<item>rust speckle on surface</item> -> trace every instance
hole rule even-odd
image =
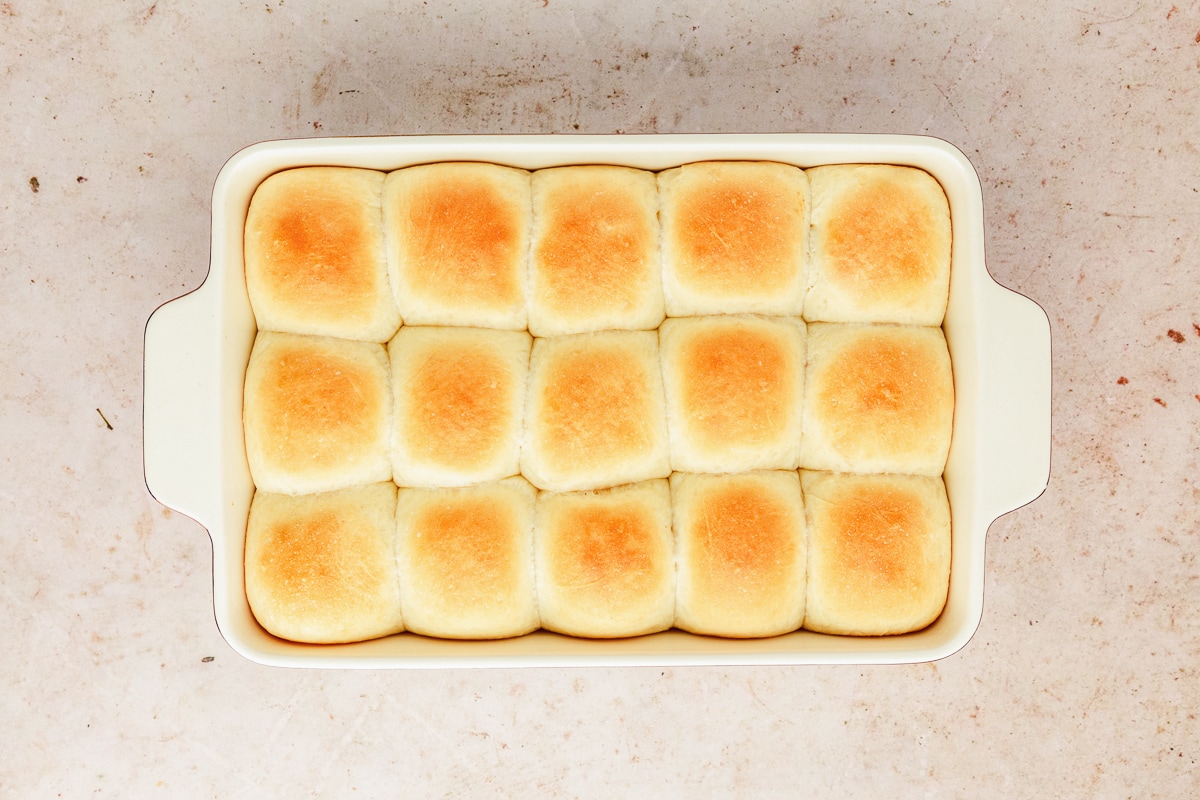
[[[1153,398],[1154,402],[1165,408],[1167,406],[1166,405],[1165,401],[1158,397],[1154,397],[1156,398]]]
[[[1200,324],[1193,323],[1193,328],[1197,335],[1198,336],[1200,336]]]
[[[1167,334],[1170,339],[1177,343],[1183,343],[1185,339],[1184,335],[1178,331],[1170,329]]]
[[[40,185],[39,180],[36,176],[29,178],[29,184],[31,189],[33,193],[38,193],[40,189]]]
[[[1126,377],[1122,376],[1118,378],[1117,383],[1119,385],[1126,385],[1130,382]]]

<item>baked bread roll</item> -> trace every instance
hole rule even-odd
[[[259,491],[254,495],[248,517],[245,556],[245,591],[253,614],[263,628],[275,636],[297,642],[318,643],[352,642],[385,636],[403,630],[395,556],[395,486],[390,481],[295,497]]]
[[[675,626],[694,633],[739,638],[774,636],[798,629],[804,617],[806,571],[804,514],[798,474],[794,471],[764,471],[730,475],[703,475],[676,472],[670,477],[678,567]]]
[[[384,220],[388,243],[388,264],[397,303],[406,324],[481,327],[518,330],[527,328],[527,264],[531,221],[530,172],[493,164],[475,163],[437,163],[400,169],[387,175],[384,191]]]
[[[948,301],[951,260],[951,223],[947,198],[936,180],[921,169],[888,165],[831,165],[808,170],[812,193],[811,261],[809,267],[809,287],[803,316],[810,321],[855,322],[888,322],[940,326]]]
[[[670,469],[662,377],[658,356],[658,338],[656,332],[613,331],[534,340],[521,463],[522,473],[538,488],[557,492],[593,489],[668,476]]]
[[[535,520],[535,568],[541,624],[546,629],[578,637],[604,638],[636,636],[670,628],[674,618],[675,586],[674,546],[672,537],[670,496],[667,481],[659,479],[596,492],[539,494]]]
[[[665,387],[672,467],[677,471],[718,473],[766,469],[795,469],[799,462],[805,362],[805,330],[801,320],[786,317],[716,316],[712,317],[666,319],[660,329],[660,343]]]
[[[950,356],[940,327],[814,323],[808,326],[808,353],[801,458],[803,468],[848,472],[940,475],[945,467],[953,429],[954,392]]]
[[[470,328],[405,327],[389,342],[394,402],[394,420],[392,444],[392,473],[397,484],[419,487],[457,486],[496,480],[519,473],[519,449],[531,344],[529,333]]]
[[[401,599],[407,630],[435,637],[463,639],[498,639],[522,635],[539,627],[533,571],[532,535],[535,491],[523,478],[513,477],[497,482],[461,488],[437,489],[399,489],[396,518],[398,535],[397,560],[400,577]]]
[[[289,494],[328,491],[353,485],[390,480],[391,395],[387,353],[381,344],[262,331],[257,334],[246,371],[243,417],[247,460],[255,486],[262,491]]]
[[[809,184],[802,170],[794,166],[769,162],[698,162],[659,173],[663,251],[663,279],[667,316],[693,316],[724,313],[797,314],[802,310],[809,220]]]
[[[654,330],[664,318],[658,219],[658,194],[654,172],[615,166],[572,166],[539,170],[532,174],[533,230],[530,271],[529,331],[536,336],[551,336],[610,329]]]
[[[267,178],[254,193],[248,211],[244,239],[245,277],[248,294],[259,329],[383,342],[394,334],[401,322],[388,279],[381,215],[381,192],[385,174],[371,170],[327,167],[304,167],[282,171]]]
[[[804,628],[818,632],[863,636],[905,633],[926,627],[939,616],[946,602],[951,560],[951,523],[946,491],[941,478],[893,475],[853,475],[803,471],[801,475],[808,518],[809,554],[807,605]]]

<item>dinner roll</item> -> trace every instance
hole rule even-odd
[[[380,637],[403,630],[395,556],[395,522],[396,487],[390,481],[347,488],[326,493],[291,496],[259,491],[253,496],[247,524],[245,555],[245,590],[253,615],[264,628],[275,636],[297,642],[320,643],[351,642]]]
[[[720,473],[764,469],[795,469],[799,462],[805,361],[805,330],[801,320],[786,317],[718,316],[667,319],[660,328],[660,344],[666,394],[672,468],[679,471]]]
[[[675,627],[695,633],[737,638],[774,636],[796,630],[803,620],[805,600],[805,527],[799,477],[795,471],[764,471],[730,475],[673,474],[670,478],[678,567]]]
[[[519,450],[531,341],[527,332],[466,328],[405,327],[400,330],[389,345],[395,402],[392,447],[392,472],[397,484],[422,487],[455,486],[496,480],[519,473]]]
[[[667,476],[670,470],[662,377],[658,356],[658,338],[656,332],[614,331],[535,339],[532,350],[525,435],[521,459],[522,472],[537,488],[555,491],[594,489]]]
[[[400,488],[396,517],[398,537],[397,557],[402,602],[407,630],[435,637],[465,639],[499,639],[525,634],[539,627],[533,572],[532,536],[535,489],[519,476],[497,482],[460,488],[427,489]]]
[[[664,318],[658,219],[658,194],[654,172],[615,166],[572,166],[539,170],[532,174],[533,232],[530,271],[529,331],[536,336],[550,336],[608,329],[655,329]]]
[[[951,223],[947,198],[936,180],[921,169],[888,165],[832,165],[808,169],[812,192],[811,249],[808,292],[803,316],[810,321],[855,322],[889,322],[940,326],[947,306],[951,260]]]
[[[801,454],[801,465],[805,468],[848,472],[941,475],[947,459],[953,427],[954,392],[950,356],[940,327],[813,323],[808,326],[808,355]]]
[[[670,494],[667,481],[660,479],[594,492],[539,494],[535,520],[535,564],[541,627],[573,636],[600,638],[635,636],[671,628],[674,617],[675,583],[674,547],[672,538]]]
[[[940,615],[947,598],[951,553],[950,513],[944,484],[940,477],[888,475],[855,475],[805,471],[801,473],[808,519],[809,555],[807,606],[804,627],[817,632],[862,636],[906,633],[924,628]]]
[[[799,314],[802,309],[809,219],[809,187],[804,172],[795,166],[769,162],[697,162],[659,173],[663,251],[663,278],[667,316],[690,316],[728,313]]]
[[[526,329],[527,267],[531,219],[530,172],[493,164],[477,163],[437,163],[400,169],[387,175],[384,190],[384,219],[388,244],[388,264],[396,300],[406,324],[485,327],[517,330]]]
[[[381,342],[390,338],[400,325],[400,318],[388,278],[381,214],[381,192],[385,174],[371,170],[327,167],[305,167],[281,171],[267,178],[254,192],[247,215],[244,242],[246,288],[259,329]]]
[[[262,331],[257,333],[246,371],[243,416],[247,460],[254,483],[259,490],[287,494],[327,491],[356,484],[390,480],[391,393],[387,353],[381,344]]]

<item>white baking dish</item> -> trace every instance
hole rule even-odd
[[[994,283],[985,267],[981,186],[973,167],[960,151],[939,139],[906,136],[769,134],[760,135],[532,136],[463,136],[314,139],[262,143],[238,152],[220,171],[213,193],[210,275],[198,289],[155,310],[146,328],[144,409],[145,471],[148,489],[160,502],[197,520],[209,530],[213,545],[215,614],[218,627],[232,647],[251,660],[270,665],[325,668],[466,667],[470,666],[902,663],[934,660],[954,653],[972,637],[982,617],[986,532],[993,519],[1035,499],[1048,483],[1050,458],[1050,339],[1048,318],[1037,304]],[[459,160],[489,161],[528,169],[586,163],[618,164],[656,170],[708,159],[772,160],[808,167],[834,163],[886,163],[920,167],[939,179],[949,199],[953,225],[953,263],[949,305],[944,326],[953,362],[956,397],[953,441],[945,474],[952,510],[953,561],[948,601],[938,621],[918,633],[878,638],[839,637],[802,631],[766,640],[727,640],[671,631],[628,640],[588,641],[542,632],[504,641],[443,641],[407,634],[347,645],[307,645],[282,641],[266,633],[253,618],[243,589],[243,535],[253,488],[244,453],[241,417],[244,373],[256,329],[244,284],[242,242],[247,207],[258,183],[277,170],[306,165],[335,165],[390,170],[418,163]]]

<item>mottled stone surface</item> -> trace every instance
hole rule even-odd
[[[1200,564],[1200,5],[1193,3],[874,3],[814,12],[786,3],[353,2],[76,3],[17,0],[0,3],[0,604],[7,636],[0,658],[0,795],[7,797],[378,797],[420,787],[420,796],[585,797],[638,789],[646,796],[1193,797],[1200,782]],[[950,140],[973,160],[984,186],[989,267],[998,280],[1043,304],[1054,328],[1053,476],[1045,495],[990,528],[985,612],[977,636],[959,653],[938,663],[902,667],[611,669],[385,672],[287,671],[256,666],[232,652],[213,624],[210,545],[204,530],[147,494],[141,464],[142,334],[153,308],[199,285],[207,272],[209,198],[220,165],[239,148],[263,139],[344,134],[571,132],[818,131],[928,133]]]

